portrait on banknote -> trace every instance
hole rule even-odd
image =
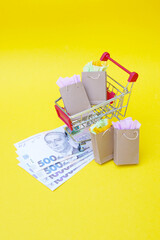
[[[57,132],[53,131],[48,133],[44,136],[44,141],[45,141],[48,147],[58,154],[57,158],[58,157],[60,158],[62,157],[78,153],[79,152],[78,147],[74,147],[73,144],[70,143],[68,135],[67,135],[63,132]]]

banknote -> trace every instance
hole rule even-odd
[[[33,175],[37,177],[35,178],[47,179],[47,181],[52,181],[52,176],[55,176],[56,173],[62,171],[64,168],[65,172],[67,170],[73,165],[73,166],[78,164],[83,161],[83,162],[87,161],[91,155],[93,160],[93,153],[91,152],[84,152],[80,157],[78,156],[72,159],[72,161],[57,162],[56,164],[53,164],[44,168],[39,171],[36,171],[31,168],[32,167],[27,166],[24,162],[20,161],[19,166],[23,167],[25,166],[31,174],[35,174]],[[20,156],[19,155],[18,160],[20,160]]]
[[[17,152],[18,155],[22,157],[20,157],[17,158],[19,161],[24,163],[35,172],[41,171],[42,170],[48,173],[50,171],[55,171],[56,169],[57,168],[70,163],[76,159],[78,159],[89,153],[92,153],[92,149],[88,147],[83,152],[79,152],[71,155],[69,155],[65,157],[58,158],[58,159],[52,155],[49,156],[47,155],[37,162],[34,162],[34,158],[33,158],[30,155],[30,153],[25,152],[25,155],[23,153],[23,156]],[[26,160],[28,159],[31,159],[32,158],[33,160],[33,163],[32,163],[29,161]],[[24,158],[27,154],[27,158],[27,159]],[[39,155],[39,152],[37,152],[37,155]]]
[[[70,137],[65,134],[64,126],[63,126],[56,129],[38,134],[35,135],[15,144],[15,146],[17,149],[17,154],[22,157],[21,161],[25,162],[27,165],[36,171],[38,171],[45,167],[52,164],[53,162],[57,162],[62,159],[66,157],[73,156],[76,154],[81,154],[78,149],[78,144],[73,141]],[[85,147],[90,149],[91,152],[92,150],[91,146],[87,145],[88,144],[88,142]]]
[[[25,164],[21,163],[18,164],[19,166],[25,170],[35,178],[46,186],[52,190],[52,191],[58,187],[70,178],[79,171],[85,166],[93,160],[93,155],[91,155],[87,157],[86,160],[82,159],[77,162],[74,162],[70,165],[60,170],[59,170],[50,176],[50,180],[48,177],[44,179],[39,178],[36,174],[30,171]]]
[[[17,154],[19,155],[17,159],[20,161],[19,166],[24,169],[39,181],[44,184],[52,190],[56,189],[59,186],[94,159],[93,154],[92,148],[90,142],[86,144],[83,152],[80,152],[78,148],[79,145],[67,134],[65,132],[64,126],[63,126],[56,129],[48,131],[43,132],[30,137],[15,144]],[[80,132],[73,137],[78,139],[76,141],[83,141],[89,138],[89,132],[90,131],[86,130],[82,133]]]

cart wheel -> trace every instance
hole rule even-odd
[[[65,136],[68,136],[68,134],[65,130]]]
[[[81,144],[78,145],[78,149],[81,153],[82,152],[84,151],[84,147],[81,146]]]

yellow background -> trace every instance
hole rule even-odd
[[[0,239],[7,240],[55,239],[74,240],[88,239],[103,240],[160,240],[160,127],[159,122],[160,112],[160,75],[159,26],[160,22],[159,15],[160,4],[158,0],[112,1],[79,0],[73,1],[36,0],[14,1],[0,1],[0,84],[1,88],[0,101],[1,120],[0,185]],[[54,102],[60,95],[56,83],[59,76],[70,76],[74,74],[80,74],[84,65],[94,59],[99,59],[103,51],[108,51],[113,58],[132,71],[139,72],[139,78],[133,89],[127,114],[140,121],[142,125],[140,136],[140,164],[136,166],[117,167],[112,161],[100,167],[94,160],[54,192],[48,189],[23,170],[17,166],[16,154],[13,144],[34,134],[55,128],[62,125],[53,108]]]

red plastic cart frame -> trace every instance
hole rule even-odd
[[[73,130],[72,123],[69,117],[56,105],[55,106],[55,107],[58,117],[68,126],[71,131]]]
[[[121,65],[111,58],[110,59],[110,54],[108,52],[104,52],[101,57],[100,59],[101,61],[105,61],[109,60],[115,64],[123,70],[129,74],[128,82],[136,82],[137,78],[138,78],[138,74],[135,72],[131,72],[125,68]]]

